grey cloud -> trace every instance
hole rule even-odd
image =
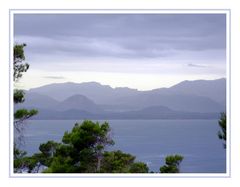
[[[38,54],[51,55],[55,55],[64,54],[79,57],[108,57],[131,58],[150,58],[171,56],[178,54],[172,51],[180,51],[221,50],[226,48],[226,20],[224,14],[15,14],[14,19],[14,29],[15,41],[19,38],[24,38],[30,41],[22,41],[27,43],[31,43],[31,47],[28,49],[30,55]]]
[[[65,77],[61,76],[45,76],[42,78],[51,79],[65,79]]]
[[[197,64],[190,63],[186,65],[189,67],[200,68],[207,68],[209,66]]]
[[[90,37],[115,37],[120,36],[121,38],[127,36],[145,36],[143,35],[159,36],[162,34],[166,36],[183,36],[181,35],[190,36],[204,36],[220,34],[220,35],[225,34],[225,14],[15,14],[15,20],[14,24],[15,28],[15,34],[26,35],[54,37],[69,34],[77,36]]]

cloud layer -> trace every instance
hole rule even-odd
[[[115,73],[139,73],[156,74],[166,72],[173,75],[180,74],[195,74],[225,76],[226,52],[226,18],[225,14],[14,14],[14,41],[18,43],[22,42],[27,43],[26,53],[27,59],[31,63],[31,68],[46,71],[52,71],[55,69],[61,71],[104,72]]]
[[[34,42],[33,51],[37,51],[44,54],[62,51],[72,53],[81,56],[110,56],[126,58],[133,57],[137,58],[142,57],[162,57],[172,55],[171,51],[180,50],[188,50],[192,51],[207,50],[223,50],[227,47],[225,38],[226,32],[226,24],[225,15],[219,14],[195,14],[191,15],[183,14],[130,14],[76,14],[64,15],[40,14],[28,15],[20,14],[15,16],[15,36],[27,37],[25,38],[31,42]]]

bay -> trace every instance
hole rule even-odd
[[[151,171],[158,172],[160,166],[164,165],[164,159],[167,155],[174,154],[181,154],[184,158],[180,169],[182,173],[226,173],[226,151],[223,147],[222,143],[218,138],[217,133],[219,129],[217,120],[107,120],[110,124],[112,136],[115,142],[115,146],[107,148],[110,150],[118,150],[118,149],[136,156],[136,160],[147,163]],[[25,138],[25,142],[23,149],[27,151],[29,155],[38,152],[38,148],[41,142],[42,143],[52,140],[60,142],[65,131],[70,131],[76,122],[82,122],[82,120],[29,120],[26,125],[24,130]],[[98,120],[99,122],[103,122],[103,120]]]

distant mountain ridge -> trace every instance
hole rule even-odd
[[[81,117],[87,116],[91,117],[122,118],[138,118],[143,117],[147,119],[154,118],[177,118],[188,118],[188,116],[186,115],[204,118],[204,117],[215,116],[221,112],[226,110],[226,79],[222,78],[223,79],[208,80],[184,81],[169,88],[162,88],[146,91],[142,91],[125,87],[121,88],[112,88],[107,85],[102,85],[96,82],[82,83],[60,83],[48,85],[26,91],[26,101],[21,105],[16,105],[15,108],[25,107],[26,108],[35,108],[39,109],[39,116],[43,118],[46,116],[53,117],[62,116],[67,118],[70,116],[75,117]]]
[[[203,113],[189,112],[175,111],[163,106],[150,106],[152,107],[145,108],[140,110],[124,112],[112,112],[92,113],[87,111],[75,109],[65,110],[67,111],[60,111],[44,109],[39,109],[41,112],[37,115],[33,117],[33,119],[56,120],[64,120],[73,119],[77,120],[82,119],[106,120],[113,119],[218,119],[219,117],[219,113]]]
[[[178,84],[171,87],[170,88],[171,91],[180,94],[189,94],[207,97],[220,103],[226,103],[226,79],[224,78],[220,78],[222,79],[212,80],[207,80],[209,81],[204,80],[188,81],[184,81]]]
[[[57,100],[61,101],[68,98],[69,97],[78,94],[83,95],[94,101],[95,103],[99,104],[103,104],[110,101],[116,97],[128,96],[137,94],[138,90],[125,87],[126,88],[121,88],[119,87],[114,89],[107,85],[103,85],[99,83],[95,82],[74,83],[70,82],[65,82],[67,83],[56,83],[48,85],[43,86],[38,88],[31,89],[27,92],[34,93],[32,92],[46,95],[56,99]]]
[[[58,111],[64,111],[73,109],[87,111],[94,113],[97,113],[102,112],[102,109],[91,100],[86,97],[87,96],[79,95],[80,94],[71,96],[65,100],[61,102],[56,106]]]

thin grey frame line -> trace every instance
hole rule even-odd
[[[8,9],[11,11],[229,11],[230,13],[231,9]],[[188,13],[191,14],[195,14],[193,13]]]
[[[11,173],[12,168],[11,167],[11,159],[9,159],[9,178],[231,178],[231,127],[231,72],[231,9],[9,9],[9,31],[11,31],[11,13],[15,11],[71,11],[125,11],[166,11],[203,11],[224,11],[223,15],[224,14],[229,16],[227,20],[229,24],[229,28],[225,28],[230,32],[226,36],[229,40],[228,39],[229,45],[229,49],[227,52],[229,55],[229,65],[228,63],[229,68],[228,77],[227,76],[229,87],[229,104],[228,102],[229,107],[229,111],[228,118],[230,115],[228,127],[230,128],[229,134],[228,145],[229,145],[227,149],[229,149],[228,154],[226,149],[226,153],[228,156],[229,166],[228,171],[228,175],[222,176],[166,176],[162,176],[158,174],[157,176],[144,176],[113,176],[111,173],[110,176],[48,176],[12,176]],[[11,103],[11,97],[9,97],[9,119],[10,125],[12,124]],[[11,148],[12,150],[11,143],[11,126],[9,126],[9,156],[11,153]],[[11,36],[9,33],[9,62],[10,62],[11,58]],[[9,73],[9,92],[12,96],[11,84],[12,78],[10,72]],[[9,70],[11,72],[11,62],[9,64]],[[208,173],[211,174],[215,174],[217,175],[222,173]],[[77,13],[64,13],[67,14],[79,14]],[[155,14],[160,14],[160,12],[156,12]],[[189,173],[183,173],[182,174],[186,175]],[[201,174],[209,174],[207,173],[198,173]],[[198,14],[206,14],[202,12]],[[186,13],[189,14],[196,14],[194,13]],[[59,14],[65,14],[63,13],[56,13]],[[93,12],[88,14],[94,14]],[[225,173],[227,175],[227,169]],[[36,14],[34,13],[28,13],[31,14]],[[115,14],[114,12],[110,14]],[[170,14],[175,14],[174,12]],[[193,174],[198,174],[197,172]],[[19,13],[14,13],[17,14]]]
[[[11,166],[13,161],[12,158],[12,145],[11,147],[12,141],[11,126],[13,125],[12,116],[13,115],[11,111],[11,108],[15,106],[11,106],[12,102],[11,104],[12,98],[12,93],[11,84],[12,80],[11,67],[12,69],[11,63],[12,65],[11,58],[11,49],[12,51],[11,46],[12,42],[11,37],[11,10],[9,10],[9,75],[8,79],[9,83],[9,124],[10,122],[9,127],[9,177],[11,177],[11,172],[12,170]]]
[[[229,24],[229,28],[225,28],[229,31],[227,38],[228,37],[229,50],[227,52],[229,56],[229,60],[228,58],[229,64],[228,63],[229,68],[228,83],[229,87],[228,91],[226,88],[226,92],[227,90],[229,94],[227,99],[226,97],[226,101],[230,102],[228,104],[229,110],[229,114],[227,114],[229,122],[228,126],[227,127],[229,128],[228,133],[228,148],[229,150],[227,155],[229,158],[228,157],[229,165],[229,175],[231,178],[231,8],[229,11],[229,16],[228,20],[227,20]],[[230,100],[227,100],[228,99]]]
[[[144,176],[130,176],[131,175],[125,176],[116,176],[118,175],[117,173],[115,177],[114,174],[109,173],[109,176],[105,175],[105,176],[56,176],[57,175],[51,176],[48,175],[44,176],[37,176],[33,174],[29,174],[32,176],[11,176],[8,178],[232,178],[228,176],[171,176],[171,174],[168,175],[170,176],[160,176],[161,175],[157,174],[159,176],[146,176],[145,177],[143,173],[142,175]],[[70,174],[71,175],[71,173],[68,173],[68,175]],[[88,174],[90,175],[92,173]]]

